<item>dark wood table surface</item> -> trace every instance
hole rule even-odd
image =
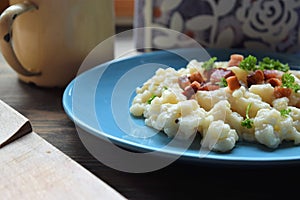
[[[190,162],[179,160],[164,168],[153,172],[145,173],[127,173],[118,171],[106,166],[93,157],[86,149],[81,142],[77,134],[74,124],[65,113],[62,104],[62,96],[65,88],[40,88],[33,85],[29,85],[19,81],[17,75],[8,65],[0,54],[0,98],[9,105],[31,120],[34,131],[42,137],[67,155],[129,199],[143,200],[148,199],[270,199],[284,195],[286,200],[290,196],[297,195],[299,191],[300,165],[266,166],[254,166],[246,167],[248,165],[234,166],[219,164],[211,164],[207,165],[200,162]]]

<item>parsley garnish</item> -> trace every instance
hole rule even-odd
[[[257,68],[257,58],[251,55],[249,55],[249,56],[242,60],[239,65],[240,68],[248,71],[255,71]]]
[[[228,85],[228,84],[225,78],[223,78],[225,77],[221,78],[220,82],[218,82],[219,86],[222,87],[227,87]]]
[[[268,57],[264,57],[266,58],[263,58],[263,60],[259,62],[259,68],[262,70],[266,69],[269,70],[277,70],[285,72],[289,71],[289,69],[290,69],[288,64],[284,64],[279,61],[280,60],[275,60]]]
[[[206,70],[210,70],[214,68],[214,63],[217,59],[217,57],[213,57],[211,58],[207,61],[203,63],[202,68],[204,68]]]
[[[147,101],[148,104],[151,104],[152,100],[157,97],[156,95],[152,95]]]
[[[248,56],[248,57],[241,61],[240,65],[238,66],[242,69],[249,71],[254,71],[258,69],[263,70],[277,70],[285,72],[289,71],[289,69],[290,69],[288,64],[284,64],[279,61],[280,60],[275,60],[268,57],[264,57],[262,61],[259,62],[258,67],[257,64],[257,58],[251,55]]]
[[[291,111],[291,109],[284,109],[280,110],[280,112],[281,116],[286,117],[288,116]]]
[[[253,127],[253,121],[254,120],[250,119],[249,114],[249,110],[251,109],[252,103],[251,103],[247,106],[246,113],[246,119],[244,119],[241,123],[241,125],[249,129]]]
[[[299,89],[300,91],[300,85],[295,82],[295,79],[293,75],[289,73],[286,73],[282,75],[282,86],[287,88],[291,88],[294,92],[298,92]]]

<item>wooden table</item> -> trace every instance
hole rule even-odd
[[[300,165],[273,167],[266,166],[262,167],[234,167],[218,165],[202,165],[199,163],[188,162],[180,160],[160,170],[153,172],[141,174],[134,174],[121,172],[110,168],[101,163],[91,155],[88,152],[82,144],[78,136],[73,122],[68,118],[63,109],[62,102],[62,96],[65,88],[54,88],[50,89],[40,88],[33,85],[29,85],[19,81],[15,72],[9,68],[1,55],[0,58],[0,98],[9,105],[14,108],[29,119],[33,125],[33,130],[46,140],[91,172],[114,188],[128,199],[144,200],[149,199],[204,199],[204,197],[211,197],[211,199],[263,199],[275,197],[281,194],[285,195],[285,200],[290,195],[298,194],[299,189]]]

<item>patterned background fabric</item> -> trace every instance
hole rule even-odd
[[[135,18],[134,27],[159,27],[171,29],[185,34],[200,43],[203,47],[218,48],[240,48],[266,50],[270,50],[275,52],[290,53],[299,52],[300,46],[300,0],[137,0],[135,7]],[[181,47],[185,44],[183,39],[171,35],[163,29],[159,31],[154,31],[150,34],[139,34],[136,38],[136,43],[143,43],[146,41],[151,41],[151,47],[160,49]],[[147,36],[152,38],[147,40]]]

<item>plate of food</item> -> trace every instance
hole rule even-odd
[[[156,51],[126,58],[117,59],[92,68],[80,74],[67,86],[63,95],[63,105],[67,114],[76,125],[91,134],[100,138],[105,138],[122,147],[139,152],[149,152],[158,151],[172,155],[179,155],[183,158],[199,162],[205,161],[214,162],[263,164],[267,162],[275,164],[296,163],[300,162],[300,74],[299,69],[300,64],[299,55],[271,53],[233,49],[208,49],[189,48],[183,49]]]

